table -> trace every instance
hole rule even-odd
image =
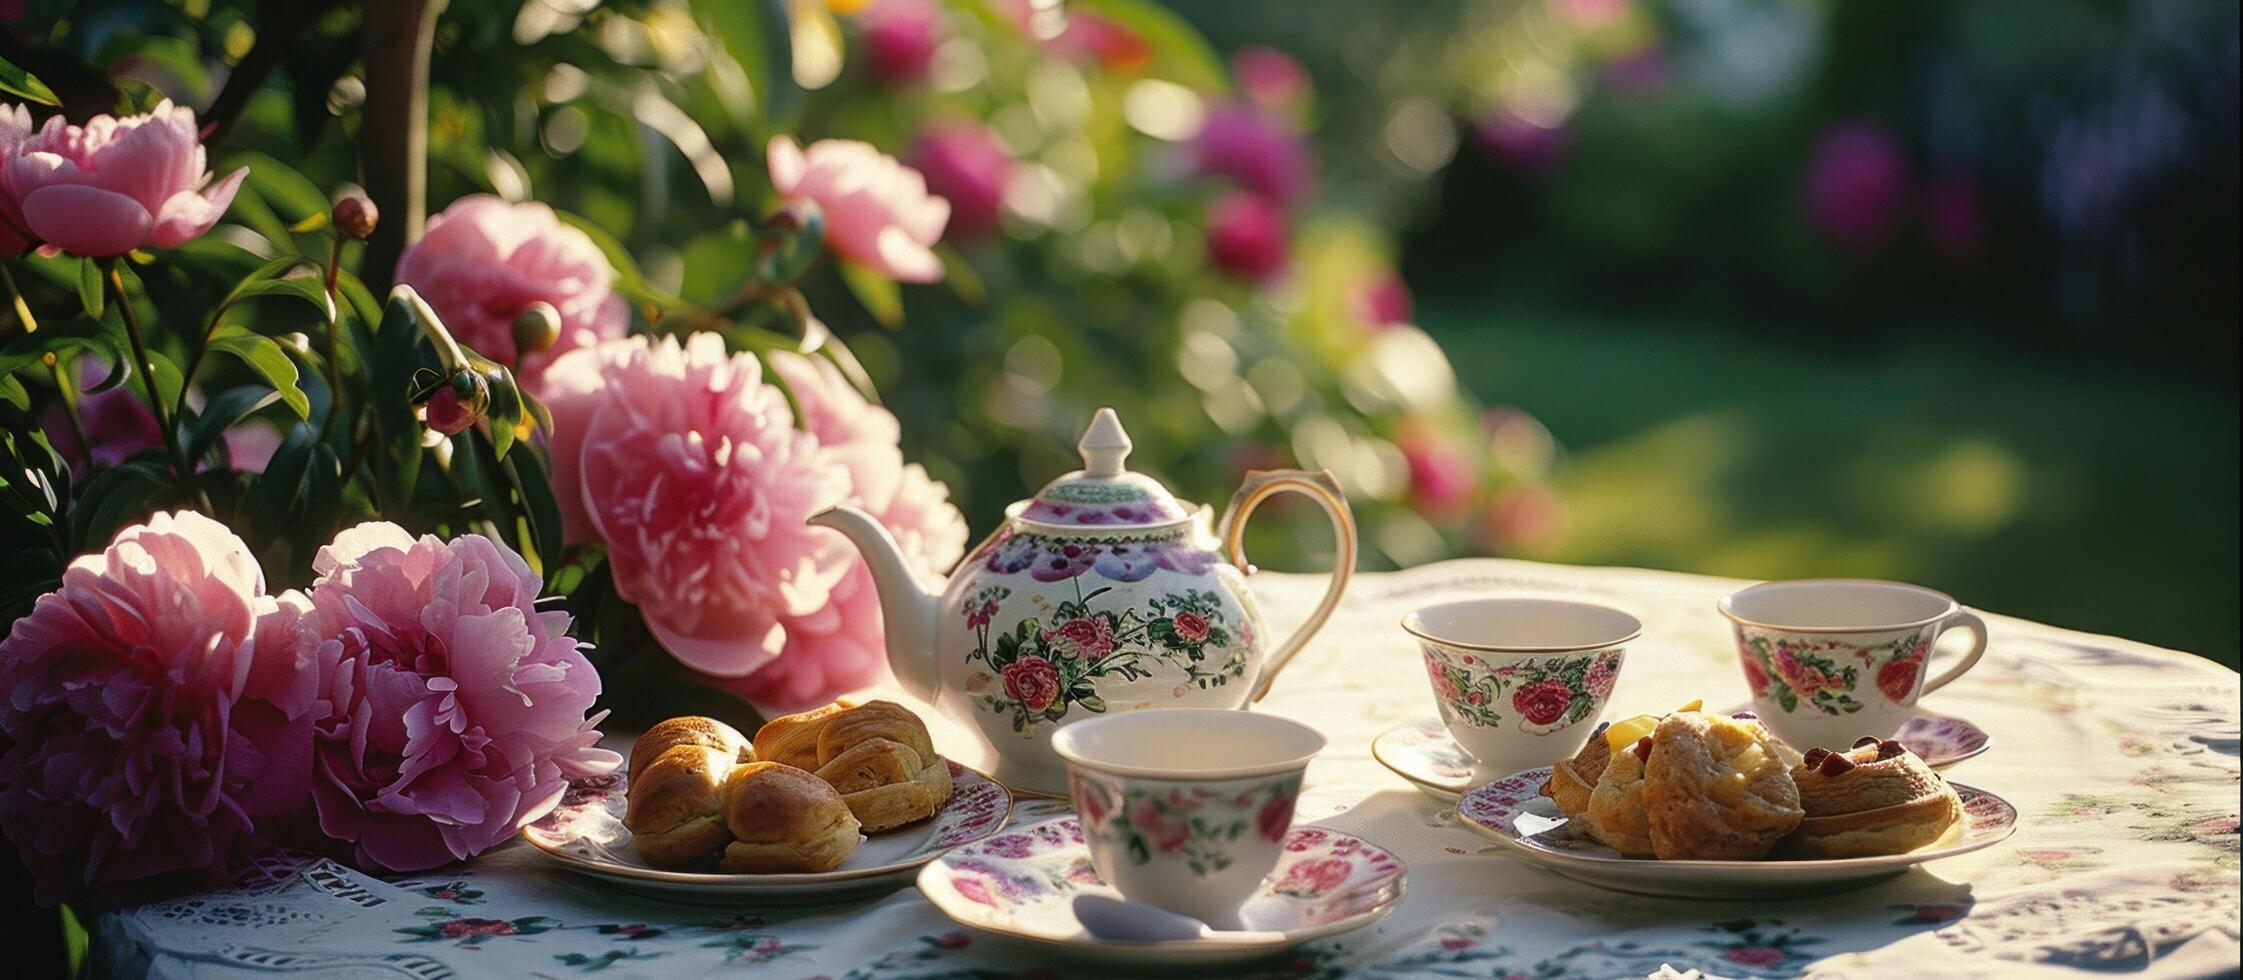
[[[1684,574],[1480,559],[1359,577],[1328,629],[1278,681],[1262,709],[1317,724],[1332,742],[1310,771],[1303,815],[1393,847],[1409,862],[1408,898],[1380,925],[1315,944],[1269,968],[1281,976],[1604,978],[1647,975],[1665,964],[1718,976],[2024,976],[2113,971],[2178,976],[2231,975],[2238,969],[2238,674],[2214,663],[2173,651],[1991,615],[1991,649],[1973,672],[1929,700],[1931,709],[1968,717],[1994,735],[1993,750],[1949,772],[2013,800],[2023,817],[2012,841],[1857,892],[1813,899],[1697,903],[1605,893],[1517,861],[1373,761],[1368,746],[1377,732],[1434,712],[1417,653],[1395,622],[1406,609],[1444,599],[1493,594],[1574,596],[1631,610],[1647,624],[1616,687],[1612,716],[1667,709],[1699,695],[1712,707],[1745,700],[1743,682],[1713,599],[1740,583]],[[1076,969],[1009,940],[961,931],[910,888],[866,904],[823,910],[693,908],[630,897],[558,871],[519,840],[462,866],[411,877],[378,878],[323,860],[273,854],[235,887],[105,915],[94,925],[97,967],[171,977],[232,977],[338,969],[354,975],[441,978],[602,975],[676,978],[720,971],[779,977],[1073,976]],[[1298,621],[1323,589],[1322,577],[1263,574],[1254,583],[1274,626]],[[975,739],[944,719],[935,738],[972,765]],[[1016,822],[1061,812],[1063,804],[1033,800],[1018,808]]]

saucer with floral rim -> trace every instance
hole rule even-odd
[[[965,927],[1038,944],[1076,957],[1112,965],[1147,966],[1179,965],[1210,966],[1271,956],[1313,940],[1359,928],[1382,919],[1401,903],[1407,871],[1401,859],[1389,850],[1344,832],[1317,826],[1296,826],[1289,831],[1276,867],[1238,911],[1241,933],[1212,932],[1199,938],[1146,941],[1118,941],[1093,937],[1074,914],[1074,897],[1083,894],[1119,895],[1099,879],[1075,816],[1058,816],[958,848],[929,863],[918,875],[919,890],[942,912]]]

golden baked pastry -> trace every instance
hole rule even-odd
[[[725,871],[739,873],[820,872],[834,869],[859,843],[859,822],[833,786],[811,773],[781,763],[757,761],[732,768],[722,789],[724,823],[733,840],[725,846],[719,864]]]
[[[1630,857],[1652,857],[1654,853],[1644,799],[1644,766],[1650,752],[1651,736],[1645,736],[1617,751],[1608,751],[1608,761],[1593,790],[1584,816],[1586,826],[1592,836],[1621,854]]]
[[[1551,798],[1569,818],[1578,818],[1587,812],[1594,789],[1609,761],[1612,751],[1604,736],[1611,726],[1600,722],[1577,755],[1552,766],[1551,774],[1540,789],[1540,795]]]
[[[1962,801],[1949,784],[1897,741],[1866,737],[1845,753],[1813,748],[1792,772],[1806,817],[1783,843],[1786,853],[1802,857],[1843,858],[1906,853],[1940,841],[1963,825]]]
[[[771,720],[754,740],[758,758],[810,770],[837,790],[866,832],[881,832],[932,816],[949,797],[953,788],[947,761],[935,753],[925,725],[915,713],[893,702],[876,700],[859,705],[840,704]]]
[[[748,739],[735,729],[717,720],[698,716],[668,718],[648,728],[634,743],[631,753],[629,771],[634,774],[644,772],[653,761],[674,746],[691,745],[711,748],[739,762],[752,761],[755,757]]]
[[[721,788],[736,763],[735,755],[708,746],[680,743],[671,745],[656,757],[640,765],[639,745],[635,745],[627,790],[625,824],[632,833],[635,848],[650,865],[669,868],[686,866],[707,857],[732,839],[724,824]]]
[[[1654,855],[1662,859],[1749,859],[1764,856],[1803,820],[1799,791],[1776,740],[1756,721],[1690,711],[1670,714],[1655,729],[1644,765],[1642,796]]]

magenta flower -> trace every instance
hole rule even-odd
[[[1217,268],[1233,277],[1254,282],[1266,281],[1276,276],[1285,267],[1290,232],[1284,213],[1278,205],[1259,195],[1241,192],[1217,200],[1209,210],[1206,231],[1206,246],[1209,259]]]
[[[1282,51],[1264,46],[1250,45],[1237,49],[1232,58],[1232,67],[1239,89],[1251,102],[1269,109],[1291,109],[1307,96],[1310,86],[1310,76],[1297,60]]]
[[[1414,303],[1407,285],[1399,275],[1389,272],[1381,274],[1362,288],[1355,298],[1354,311],[1360,322],[1375,328],[1384,328],[1411,322],[1414,312]]]
[[[1005,191],[1016,164],[1014,157],[1000,144],[991,130],[974,122],[958,122],[932,126],[920,136],[911,154],[912,163],[924,176],[930,191],[949,201],[953,210],[943,238],[953,241],[968,241],[987,235],[998,226]]]
[[[424,237],[406,249],[397,263],[396,280],[414,287],[442,319],[454,337],[480,355],[510,367],[534,391],[545,367],[565,352],[622,336],[628,327],[628,304],[612,291],[614,273],[604,254],[585,232],[563,223],[550,207],[536,202],[511,203],[490,194],[464,196],[429,221]],[[513,324],[528,306],[541,300],[561,314],[561,331],[548,350],[518,351]]]
[[[929,194],[923,175],[861,141],[820,140],[805,150],[785,135],[774,137],[767,147],[769,175],[775,190],[785,202],[813,201],[825,212],[827,244],[842,257],[897,281],[922,283],[941,279],[944,267],[930,249],[940,239],[951,212],[946,199]]]
[[[265,598],[261,570],[243,542],[223,526],[194,512],[179,512],[124,528],[102,552],[72,561],[58,590],[41,597],[0,644],[0,726],[10,745],[0,757],[0,823],[37,881],[36,895],[43,904],[102,895],[114,886],[182,871],[215,879],[261,820],[280,822],[302,807],[310,788],[309,724],[314,707],[314,673],[305,667],[298,625],[301,597]]]
[[[925,80],[935,53],[945,39],[941,23],[941,9],[931,0],[879,0],[858,14],[863,34],[866,64],[877,79],[891,86],[913,85]]]
[[[1832,126],[1817,140],[1802,183],[1803,208],[1813,228],[1840,248],[1864,252],[1884,242],[1895,226],[1899,208],[1907,191],[1906,161],[1899,143],[1885,130],[1873,123],[1858,121]]]
[[[194,239],[209,230],[226,211],[248,171],[244,167],[213,183],[192,110],[164,100],[149,114],[122,117],[96,115],[81,128],[54,116],[37,132],[21,139],[0,177],[0,211],[25,236],[67,253],[98,258],[114,257],[138,248],[172,248]]]
[[[0,259],[21,256],[33,244],[26,232],[18,228],[11,214],[15,208],[7,203],[4,174],[22,144],[33,132],[31,117],[26,106],[11,104],[0,104]]]
[[[1413,424],[1396,440],[1409,474],[1411,500],[1418,510],[1439,521],[1453,521],[1462,515],[1476,484],[1475,464],[1462,446],[1428,425]]]
[[[1312,162],[1302,138],[1288,127],[1258,109],[1242,105],[1221,105],[1211,108],[1199,133],[1189,142],[1188,153],[1193,170],[1202,176],[1226,176],[1245,188],[1287,207],[1296,202],[1309,188],[1312,178]]]
[[[596,747],[603,712],[588,716],[602,684],[568,631],[569,615],[535,608],[542,583],[517,553],[482,535],[468,533],[448,543],[430,535],[415,539],[397,525],[374,521],[344,531],[318,552],[306,628],[312,636],[324,714],[314,722],[314,801],[322,831],[353,848],[357,862],[371,868],[414,872],[465,859],[504,841],[554,808],[573,779],[605,774],[621,761],[615,753]]]

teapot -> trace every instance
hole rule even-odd
[[[969,552],[937,594],[924,588],[888,531],[871,515],[847,505],[820,512],[809,523],[841,531],[863,552],[878,589],[890,666],[904,689],[943,712],[974,723],[994,750],[996,778],[1014,790],[1057,795],[1066,793],[1065,770],[1047,740],[1064,723],[1101,713],[1156,707],[1242,708],[1264,696],[1274,678],[1329,618],[1351,577],[1356,555],[1355,525],[1346,498],[1328,471],[1276,470],[1250,472],[1213,529],[1208,507],[1184,505],[1157,481],[1124,467],[1132,444],[1113,409],[1101,408],[1078,443],[1083,468],[1056,478],[1031,498],[1008,506],[1005,523]],[[1280,492],[1299,492],[1319,502],[1335,529],[1338,557],[1322,601],[1290,637],[1273,647],[1246,580],[1253,571],[1242,550],[1243,526],[1260,503]]]

